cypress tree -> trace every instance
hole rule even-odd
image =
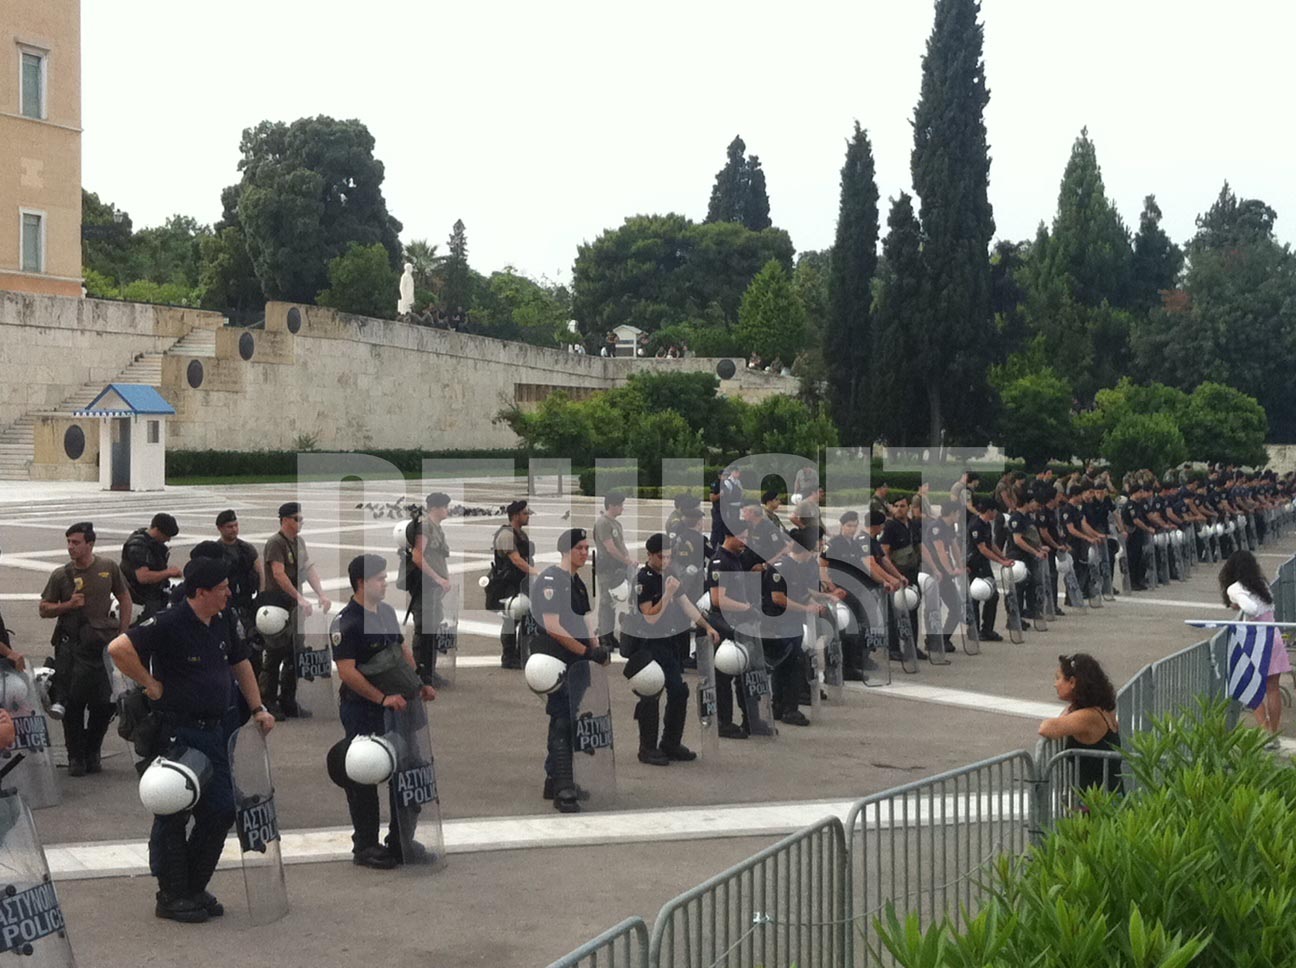
[[[845,444],[860,445],[871,443],[878,426],[868,411],[866,383],[874,338],[872,330],[872,281],[877,268],[878,200],[873,154],[867,133],[856,121],[853,135],[847,144],[846,158],[842,168],[838,219],[829,275],[829,302],[824,347],[834,417]]]
[[[471,305],[471,277],[467,257],[467,247],[465,226],[461,219],[454,223],[448,245],[449,254],[445,264],[445,284],[443,292],[443,309],[452,313],[460,309],[467,311]]]
[[[1160,291],[1174,289],[1184,262],[1184,252],[1172,241],[1161,227],[1162,213],[1153,194],[1145,197],[1138,233],[1134,241],[1131,277],[1131,299],[1135,309],[1144,314],[1160,304]]]
[[[727,148],[727,159],[725,165],[716,175],[705,221],[712,222],[741,221],[741,217],[746,177],[745,144],[740,136],[736,136]]]
[[[984,114],[989,98],[983,63],[983,27],[978,21],[980,5],[976,0],[936,0],[934,25],[924,54],[921,92],[914,119],[915,142],[911,158],[912,183],[919,198],[922,229],[925,309],[917,342],[922,356],[931,444],[940,446],[947,423],[954,436],[987,435],[984,418],[990,397],[987,379],[993,335],[990,301],[989,247],[995,228],[988,196],[989,159]]]
[[[883,243],[883,256],[874,321],[875,347],[870,364],[871,377],[869,389],[870,408],[882,437],[889,443],[902,446],[917,443],[925,427],[922,362],[918,355],[915,337],[921,328],[923,271],[921,248],[921,231],[909,194],[902,192],[892,203],[888,219],[888,233]]]
[[[742,207],[742,224],[754,231],[761,231],[772,226],[769,212],[770,208],[765,176],[758,157],[752,154],[748,159],[745,168],[745,196]]]

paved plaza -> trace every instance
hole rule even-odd
[[[659,769],[636,761],[632,694],[614,666],[612,685],[620,797],[612,810],[561,817],[540,797],[546,716],[518,673],[499,669],[498,617],[485,611],[477,579],[487,571],[501,504],[526,493],[527,481],[485,478],[404,488],[392,481],[338,491],[323,484],[173,488],[154,494],[105,494],[86,485],[6,485],[0,492],[0,608],[21,652],[38,660],[48,653],[52,623],[38,619],[36,603],[49,571],[66,560],[63,531],[73,521],[92,520],[99,535],[98,553],[117,560],[125,537],[162,509],[174,514],[182,530],[171,543],[173,562],[186,560],[193,544],[215,536],[214,518],[227,506],[237,510],[245,539],[260,548],[277,527],[276,507],[299,496],[304,504],[304,535],[334,603],[346,601],[345,562],[362,551],[385,553],[396,572],[392,520],[380,506],[436,488],[449,491],[456,503],[497,513],[447,520],[453,569],[465,589],[458,677],[429,708],[450,861],[432,877],[353,868],[344,795],[324,775],[324,752],[343,734],[334,709],[318,702],[313,719],[281,722],[270,739],[292,910],[286,919],[266,928],[251,928],[243,901],[237,849],[231,842],[213,886],[229,910],[224,919],[192,928],[155,920],[144,846],[150,819],[137,799],[131,759],[113,733],[103,775],[62,781],[63,803],[36,813],[80,963],[102,967],[178,964],[175,943],[186,945],[185,963],[201,965],[260,959],[284,966],[359,963],[378,946],[390,962],[426,965],[542,965],[631,913],[651,917],[663,902],[785,833],[832,812],[844,816],[853,799],[1008,750],[1034,746],[1038,720],[1059,710],[1051,685],[1058,654],[1088,650],[1099,658],[1118,687],[1146,663],[1198,640],[1185,618],[1224,618],[1211,566],[1195,568],[1191,580],[1119,600],[1098,611],[1069,615],[1018,644],[986,643],[979,657],[958,653],[947,667],[922,663],[916,676],[894,664],[890,688],[848,683],[845,703],[831,708],[809,728],[784,727],[772,743],[723,741],[718,756]],[[541,563],[556,561],[555,538],[571,525],[591,526],[599,504],[592,498],[559,496],[551,485],[531,501],[536,511],[529,528]],[[622,521],[632,554],[662,525],[670,502],[630,501]],[[1270,575],[1296,547],[1289,535],[1264,547],[1259,560]],[[697,746],[692,709],[684,741]],[[403,595],[391,585],[389,599],[403,614]]]

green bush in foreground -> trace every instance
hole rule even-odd
[[[1138,791],[1123,800],[1097,791],[1085,798],[1092,812],[1061,820],[1045,840],[1023,860],[1000,859],[995,894],[959,934],[946,921],[923,930],[914,915],[902,924],[892,908],[878,924],[882,947],[905,968],[1043,968],[1121,966],[1252,968],[1296,964],[1296,769],[1265,750],[1266,736],[1251,728],[1229,729],[1223,704],[1203,708],[1200,717],[1169,719],[1134,739],[1125,762],[1140,784]]]

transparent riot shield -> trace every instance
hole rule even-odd
[[[336,627],[337,615],[331,618],[316,608],[311,616],[300,618],[301,625],[293,638],[293,658],[296,677],[296,702],[309,715],[333,716],[337,712],[337,682],[333,669],[331,644],[339,635]]]
[[[458,655],[458,626],[462,597],[462,586],[458,583],[452,583],[450,590],[441,594],[441,612],[439,620],[433,632],[433,641],[435,660],[435,672],[445,686],[454,687]]]
[[[239,843],[250,918],[254,925],[270,924],[285,916],[289,909],[269,754],[265,736],[255,721],[250,721],[231,735],[228,741],[230,766],[235,798],[235,831]]]
[[[1046,621],[1053,621],[1057,619],[1056,578],[1053,567],[1053,561],[1054,555],[1051,553],[1040,562],[1042,574],[1042,594],[1043,614]]]
[[[799,663],[809,688],[809,696],[810,700],[808,718],[813,722],[818,722],[821,716],[823,693],[821,684],[824,644],[818,637],[814,616],[807,614],[803,616],[803,626],[799,646],[788,660]]]
[[[15,763],[6,778],[6,785],[17,790],[31,809],[38,809],[58,805],[61,801],[61,790],[51,749],[49,722],[44,713],[36,686],[29,672],[16,670],[10,666],[0,671],[0,704],[12,717],[16,735],[15,744],[0,753],[0,769]]]
[[[894,630],[902,666],[905,673],[914,675],[918,672],[916,643],[908,609],[897,607],[893,595],[885,595],[891,626]]]
[[[1006,617],[1006,626],[1009,633],[1009,640],[1015,644],[1020,644],[1024,642],[1024,632],[1019,601],[1017,597],[1017,584],[1013,578],[1011,566],[1000,566]]]
[[[963,638],[963,647],[966,654],[971,655],[979,655],[981,644],[976,604],[970,593],[966,579],[962,583],[961,595],[964,613],[960,631]]]
[[[833,619],[819,619],[818,624],[818,642],[820,646],[820,666],[822,670],[823,690],[827,697],[827,701],[833,704],[841,704],[844,699],[844,659],[842,635],[844,630],[839,629]]]
[[[1156,585],[1164,585],[1169,583],[1167,535],[1159,531],[1153,538],[1154,556]]]
[[[720,748],[718,729],[719,722],[718,717],[714,654],[715,648],[708,636],[702,635],[695,637],[695,651],[698,680],[696,689],[697,705],[697,720],[699,724],[700,748],[703,758],[717,755]]]
[[[1114,601],[1116,596],[1114,587],[1110,544],[1108,544],[1108,538],[1104,536],[1102,542],[1097,546],[1099,565],[1099,573],[1101,581],[1101,598],[1110,601]]]
[[[1087,562],[1088,567],[1087,600],[1089,607],[1095,609],[1103,607],[1101,561],[1101,554],[1097,545],[1090,544],[1088,549]]]
[[[1049,589],[1048,584],[1048,576],[1047,559],[1033,558],[1027,563],[1029,568],[1029,597],[1034,615],[1033,621],[1036,631],[1046,631],[1048,627],[1047,602]]]
[[[1150,590],[1157,586],[1156,576],[1157,571],[1156,562],[1157,554],[1155,544],[1155,534],[1144,532],[1142,540],[1143,546],[1143,552],[1142,559],[1143,569],[1142,582]]]
[[[1057,555],[1057,563],[1059,579],[1063,588],[1067,607],[1073,609],[1084,609],[1085,605],[1085,600],[1081,592],[1075,570],[1074,559],[1071,553],[1067,551],[1059,551]]]
[[[771,738],[777,735],[772,710],[772,685],[761,639],[755,636],[739,633],[737,641],[744,649],[748,657],[748,666],[741,676],[741,694],[746,712],[746,723],[751,737]]]
[[[75,961],[55,886],[50,875],[42,844],[36,831],[30,811],[20,795],[9,788],[0,793],[0,963],[38,968],[73,968]]]
[[[396,768],[389,781],[395,826],[399,836],[400,861],[407,869],[429,873],[445,865],[445,850],[437,778],[425,702],[420,699],[409,700],[403,710],[385,709],[386,738],[395,746]]]
[[[941,614],[941,604],[938,582],[929,576],[920,589],[924,640],[929,661],[934,665],[946,665],[950,664],[945,652]]]
[[[617,795],[613,726],[610,704],[610,691],[605,667],[588,660],[579,660],[568,666],[567,687],[571,712],[573,775],[581,800],[588,799],[592,807],[604,809],[615,804]]]
[[[528,611],[515,625],[515,632],[517,639],[521,664],[524,668],[526,663],[533,651],[536,643],[541,634],[539,625]],[[504,621],[508,621],[506,616]]]
[[[889,686],[892,681],[889,657],[888,622],[891,609],[889,596],[880,585],[861,589],[857,596],[862,607],[864,619],[864,654],[862,660],[864,683],[867,687]]]

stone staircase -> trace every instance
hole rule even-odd
[[[68,415],[90,405],[106,384],[95,383],[84,385],[53,409],[29,412],[0,432],[0,481],[27,481],[30,476],[29,468],[34,456],[34,425],[38,417],[51,414]],[[194,329],[162,352],[139,354],[135,360],[109,382],[160,387],[162,379],[162,361],[164,356],[175,355],[195,358],[216,357],[216,339],[215,330]]]

